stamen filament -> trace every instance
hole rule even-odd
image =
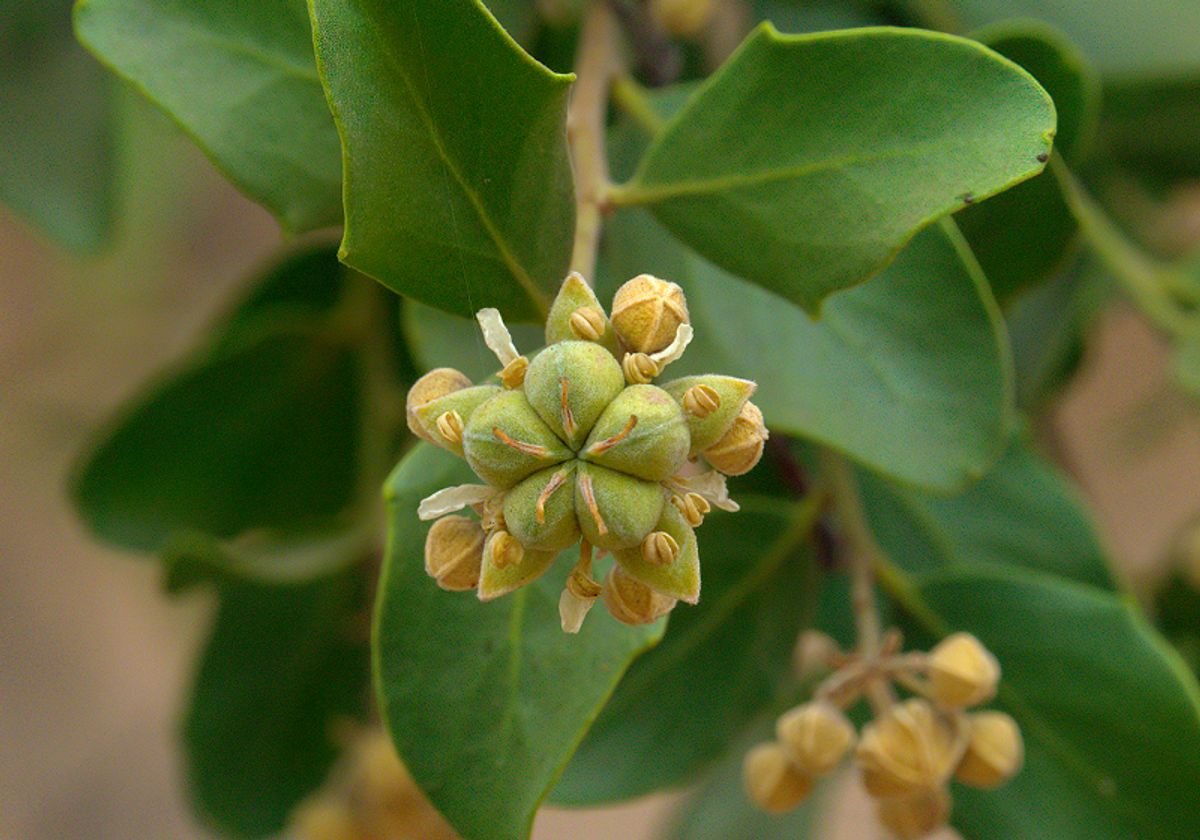
[[[569,383],[567,377],[560,378],[561,396],[561,404],[564,432],[570,437],[574,436],[578,428],[568,402],[568,393]]]
[[[606,535],[608,532],[607,526],[599,509],[596,501],[591,477],[586,474],[580,476],[579,481],[579,485],[581,493],[594,521],[599,535]]]
[[[612,448],[628,437],[638,423],[638,419],[636,415],[631,415],[622,431],[606,440],[600,441],[592,445],[588,450],[588,454],[595,455],[600,455]]]
[[[545,447],[540,445],[527,443],[522,441],[515,440],[502,431],[499,427],[494,427],[492,431],[494,436],[502,443],[523,453],[536,458],[547,458],[550,454],[549,450]]]
[[[553,475],[539,496],[535,506],[535,519],[538,524],[545,524],[545,505],[553,493],[565,483],[566,479],[566,470],[560,470]]]

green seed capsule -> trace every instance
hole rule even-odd
[[[666,492],[660,484],[646,481],[593,464],[580,462],[574,490],[576,513],[583,536],[594,546],[610,551],[638,547],[660,519],[665,502]]]
[[[600,345],[585,341],[563,341],[547,347],[533,360],[526,375],[524,388],[527,398],[544,422],[574,451],[579,448],[604,410],[621,392],[625,382],[620,366],[612,355]]]
[[[583,459],[650,481],[662,481],[677,473],[686,461],[690,447],[688,430],[681,407],[666,391],[653,385],[633,385],[626,388],[610,403],[593,428],[580,454]]]
[[[537,472],[522,481],[506,494],[504,502],[504,520],[509,531],[527,549],[556,552],[562,551],[578,541],[581,532],[576,520],[574,483],[576,469],[573,461]]]
[[[582,339],[595,341],[615,355],[619,352],[615,331],[593,291],[579,274],[573,272],[564,282],[551,307],[547,321],[545,333],[547,346],[557,342]],[[602,329],[598,338],[592,339],[577,326],[572,326],[572,317],[580,310],[588,310],[586,320],[594,323],[594,315],[598,313],[602,321]],[[575,324],[580,324],[578,317]]]
[[[628,575],[663,595],[693,604],[698,601],[700,590],[700,575],[699,558],[695,533],[678,510],[673,505],[665,505],[658,523],[642,544],[634,548],[614,551],[613,555],[617,563]],[[661,562],[664,558],[661,547],[672,541],[677,548],[674,559],[667,563]],[[670,540],[656,538],[666,535]]]
[[[535,472],[570,459],[574,456],[536,414],[521,390],[507,390],[499,393],[478,407],[467,422],[463,435],[463,450],[468,463],[478,476],[489,484],[506,489]]]
[[[691,434],[691,447],[689,455],[693,457],[717,443],[733,426],[744,405],[757,388],[754,382],[738,378],[718,375],[684,377],[665,384],[661,387],[680,403]]]
[[[409,415],[410,423],[421,430],[420,437],[460,456],[464,453],[460,435],[457,440],[453,436],[447,437],[445,431],[445,420],[440,428],[438,422],[443,416],[457,413],[459,418],[465,423],[478,407],[499,393],[502,389],[493,385],[481,385],[457,390],[426,402],[414,408]]]

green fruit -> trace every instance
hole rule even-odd
[[[503,511],[507,530],[528,549],[556,552],[562,551],[578,541],[581,532],[576,520],[574,487],[576,469],[574,461],[537,472],[519,483],[505,495]]]
[[[529,402],[545,423],[573,450],[577,450],[607,406],[616,398],[624,386],[624,378],[620,366],[612,355],[598,344],[584,341],[563,341],[547,347],[533,359],[526,374],[524,388]]]
[[[576,514],[583,536],[593,545],[609,551],[637,547],[660,519],[668,492],[660,484],[643,480],[596,465],[581,462],[577,474],[574,492]]]
[[[698,551],[695,533],[674,506],[666,505],[659,521],[651,533],[663,532],[671,537],[678,549],[677,555],[671,563],[663,564],[649,561],[642,546],[612,552],[614,558],[623,571],[631,577],[663,595],[693,604],[698,601],[700,590],[700,571]]]
[[[756,390],[756,385],[752,381],[721,375],[687,376],[661,386],[681,405],[690,432],[691,444],[689,455],[693,457],[718,442],[733,425],[743,406]],[[710,411],[697,407],[695,398],[684,399],[688,392],[697,387],[708,388],[716,398],[717,406]]]
[[[665,390],[653,385],[633,385],[626,388],[610,403],[594,426],[581,453],[582,459],[650,481],[662,481],[677,473],[686,461],[690,448],[688,428],[680,405]]]
[[[463,435],[463,452],[470,466],[481,479],[494,486],[507,489],[534,472],[570,459],[574,455],[540,419],[520,390],[508,390],[498,393],[475,410],[466,424]]]

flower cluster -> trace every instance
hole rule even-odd
[[[547,347],[529,357],[519,354],[497,310],[484,309],[477,315],[486,343],[502,364],[495,383],[474,385],[462,374],[446,367],[429,372],[407,394],[408,427],[420,438],[463,457],[483,483],[446,488],[421,501],[419,517],[434,520],[425,545],[426,570],[445,590],[476,590],[481,601],[497,598],[537,579],[561,552],[578,543],[581,553],[559,600],[563,630],[577,633],[590,607],[601,596],[613,617],[628,624],[648,623],[668,613],[679,600],[696,603],[701,585],[695,530],[712,507],[737,510],[725,488],[725,476],[747,473],[760,459],[767,434],[760,410],[749,401],[755,383],[722,375],[689,376],[658,386],[652,381],[684,352],[693,335],[681,287],[646,274],[633,278],[617,290],[610,319],[583,278],[573,273],[564,283],[550,311],[546,329]],[[592,578],[593,549],[610,553],[616,562],[602,584]],[[470,508],[476,518],[456,513]]]
[[[777,721],[776,740],[753,748],[745,757],[744,774],[748,793],[765,811],[780,812],[794,808],[810,794],[816,778],[832,772],[852,749],[867,792],[876,800],[879,820],[900,840],[919,839],[946,823],[952,805],[947,787],[951,779],[982,789],[997,788],[1017,773],[1023,761],[1023,742],[1016,721],[998,711],[965,712],[968,708],[987,702],[994,696],[1000,675],[999,662],[972,635],[961,633],[946,638],[928,653],[897,654],[900,636],[893,634],[877,657],[838,657],[840,668],[818,689],[812,701],[790,710]],[[864,726],[860,738],[842,711],[866,694],[871,698],[877,717]],[[915,695],[898,703],[892,698],[892,680],[912,691]]]

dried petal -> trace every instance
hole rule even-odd
[[[496,356],[503,368],[507,366],[521,356],[516,349],[510,333],[507,328],[499,311],[493,308],[485,308],[476,313],[476,319],[480,326],[485,344]]]
[[[498,493],[497,488],[487,485],[465,484],[442,489],[423,499],[418,506],[418,518],[426,521],[439,518],[446,514],[455,512],[467,507],[485,502]]]

